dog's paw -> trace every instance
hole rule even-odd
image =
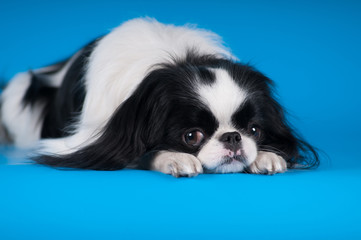
[[[285,172],[287,169],[287,164],[285,160],[280,156],[274,153],[270,152],[259,151],[256,160],[248,167],[247,172],[251,173],[262,174],[267,174],[272,175],[272,174]]]
[[[160,151],[155,157],[152,163],[151,169],[162,172],[166,174],[170,174],[176,177],[192,177],[197,175],[203,172],[203,169],[200,161],[194,156],[189,154],[183,153],[174,152]]]

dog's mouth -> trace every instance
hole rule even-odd
[[[247,164],[247,160],[245,156],[245,153],[243,149],[239,149],[241,150],[234,151],[230,151],[227,155],[223,156],[221,161],[219,165],[219,166],[232,164],[237,163],[241,163],[246,166]]]
[[[217,169],[227,168],[231,169],[236,168],[243,166],[242,168],[246,168],[248,166],[248,162],[245,156],[241,155],[236,155],[232,156],[223,156],[220,162],[216,167],[212,168],[207,168],[204,164],[203,167],[204,173],[215,173],[219,171]]]
[[[237,163],[241,163],[246,166],[247,164],[247,159],[242,155],[235,155],[231,157],[230,156],[226,156],[222,158],[222,162],[219,165],[219,166],[232,164]]]

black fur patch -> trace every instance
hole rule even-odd
[[[24,107],[31,103],[31,106],[39,102],[44,102],[45,106],[43,109],[43,117],[44,119],[41,134],[41,138],[54,138],[63,137],[69,135],[69,126],[74,122],[74,118],[81,112],[85,96],[85,88],[83,83],[83,79],[85,71],[85,67],[87,60],[93,49],[96,41],[93,41],[84,48],[79,56],[75,59],[65,75],[60,87],[56,87],[50,86],[49,82],[52,76],[60,71],[70,59],[52,66],[52,70],[47,72],[37,73],[30,72],[32,75],[31,83],[24,96],[23,101]]]

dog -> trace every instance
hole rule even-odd
[[[166,25],[148,17],[127,21],[107,34],[90,43],[66,60],[44,68],[17,74],[10,82],[1,95],[1,120],[3,131],[3,139],[8,138],[15,146],[34,148],[37,155],[32,158],[38,163],[54,167],[102,170],[116,170],[126,168],[149,169],[176,176],[195,176],[201,173],[239,173],[272,174],[285,172],[289,168],[311,168],[319,165],[319,158],[316,150],[296,133],[287,122],[283,108],[274,97],[273,82],[250,65],[239,63],[236,57],[223,45],[220,37],[214,33],[191,26]]]

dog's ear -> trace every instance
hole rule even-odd
[[[162,81],[157,81],[157,75],[154,74],[147,77],[134,93],[124,102],[120,105],[99,135],[95,141],[73,153],[65,155],[44,155],[35,157],[34,160],[38,163],[56,167],[78,168],[100,170],[114,170],[123,168],[133,161],[138,159],[153,147],[158,144],[163,135],[164,125],[168,112],[168,106],[169,102],[162,86]]]
[[[273,81],[256,70],[249,66],[245,66],[248,74],[242,74],[242,69],[234,72],[242,76],[246,75],[247,77],[240,78],[241,84],[253,94],[250,98],[253,102],[253,105],[257,106],[256,112],[260,115],[261,120],[260,124],[264,135],[258,144],[259,150],[273,152],[283,157],[287,162],[289,168],[308,168],[317,167],[319,164],[319,157],[315,148],[304,140],[292,127],[288,122],[285,116],[285,110],[277,101],[274,93],[275,91]],[[241,82],[243,78],[245,82]]]
[[[288,168],[311,168],[319,166],[319,157],[315,148],[304,140],[302,138],[290,125],[285,117],[284,109],[281,106],[274,98],[270,97],[266,101],[267,105],[264,109],[266,124],[265,132],[266,136],[259,149],[276,153],[284,158],[288,164]]]

